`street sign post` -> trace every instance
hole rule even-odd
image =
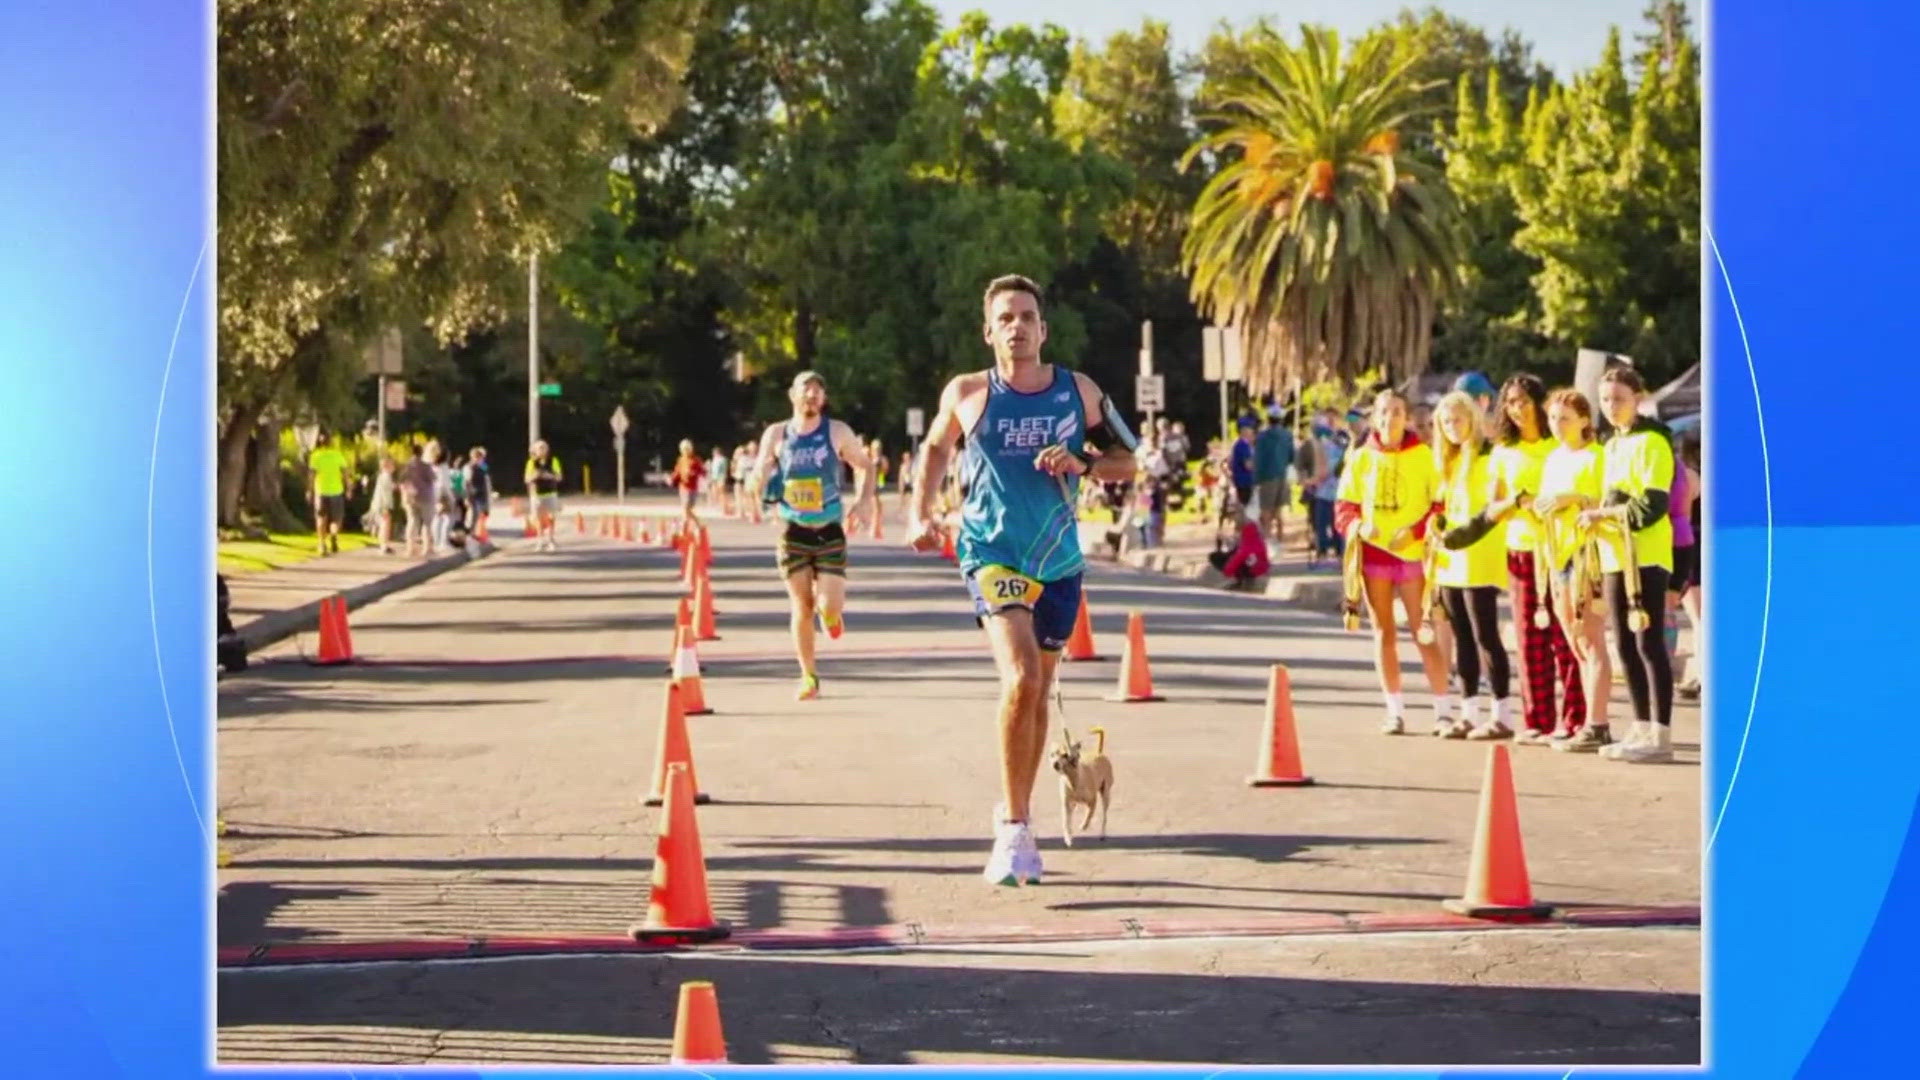
[[[925,434],[925,409],[917,407],[906,409],[906,432],[912,438],[917,439]]]
[[[378,376],[376,434],[381,446],[386,444],[386,414],[388,408],[390,377],[403,374],[403,338],[399,328],[388,328],[380,333],[367,347],[364,356],[367,371]],[[404,386],[400,393],[404,400]]]
[[[386,379],[383,383],[383,397],[382,402],[385,412],[405,412],[407,405],[407,382],[399,379]],[[384,418],[381,419],[381,436],[384,444]]]
[[[1240,335],[1235,327],[1205,327],[1203,331],[1203,375],[1206,381],[1219,383],[1220,392],[1220,419],[1222,440],[1231,438],[1229,409],[1231,383],[1244,380],[1244,360]]]
[[[561,384],[556,382],[538,384],[538,395],[544,397],[557,397],[561,396]]]
[[[616,407],[610,419],[610,426],[615,438],[617,502],[623,503],[625,491],[625,465],[626,435],[631,425],[623,405]]]
[[[1164,410],[1164,376],[1156,374],[1136,376],[1136,408],[1150,416],[1154,413]]]

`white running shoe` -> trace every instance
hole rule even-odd
[[[1012,862],[1013,872],[1021,885],[1037,885],[1041,881],[1043,869],[1041,856],[1037,847],[1037,841],[1029,825],[1021,824],[1017,830]]]
[[[996,825],[994,844],[982,876],[990,884],[1005,886],[1015,886],[1019,884],[1019,876],[1015,868],[1015,857],[1023,834],[1030,840],[1030,832],[1023,823],[1003,822]]]

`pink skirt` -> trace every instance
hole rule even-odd
[[[1409,582],[1419,582],[1423,580],[1423,564],[1416,560],[1404,560],[1370,544],[1363,544],[1362,557],[1362,573],[1366,579],[1387,581],[1397,584]]]

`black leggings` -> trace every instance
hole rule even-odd
[[[1500,636],[1498,621],[1498,588],[1494,586],[1459,588],[1442,586],[1441,591],[1455,643],[1455,663],[1466,697],[1478,694],[1483,656],[1494,697],[1500,699],[1508,697],[1510,686],[1509,659]]]
[[[1641,606],[1649,615],[1649,625],[1636,635],[1629,627],[1630,609],[1623,572],[1610,572],[1605,575],[1607,592],[1617,652],[1627,683],[1636,720],[1652,720],[1662,726],[1671,726],[1673,683],[1671,662],[1664,636],[1666,594],[1670,571],[1657,567],[1641,567],[1639,571]]]

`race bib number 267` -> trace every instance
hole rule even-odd
[[[1014,606],[1032,607],[1041,596],[1042,586],[1035,580],[1003,566],[991,565],[981,567],[977,572],[976,577],[981,593],[992,608]]]

